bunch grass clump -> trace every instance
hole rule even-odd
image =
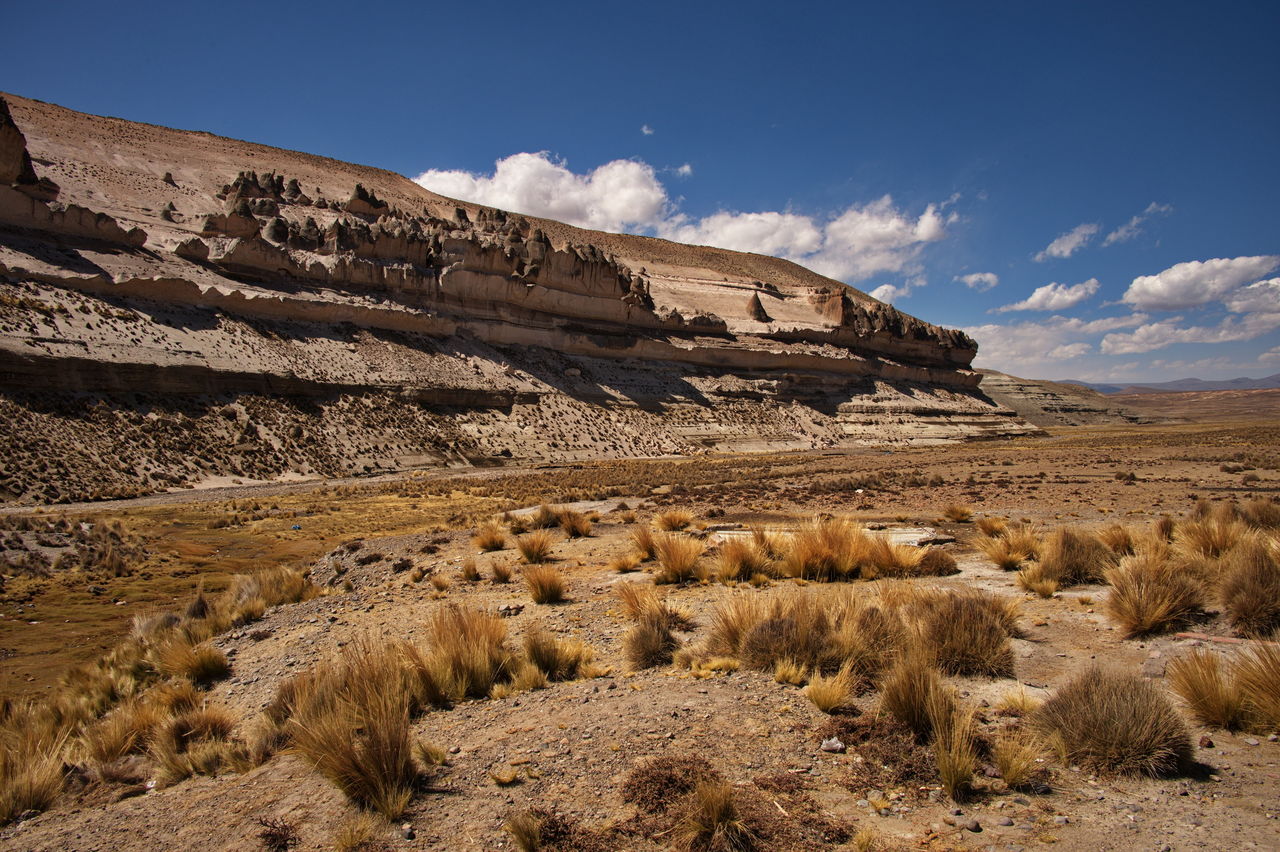
[[[548,529],[538,528],[524,535],[517,537],[515,541],[517,549],[526,563],[532,565],[544,564],[549,560],[554,542],[554,537]]]
[[[1266,638],[1280,629],[1280,550],[1276,543],[1255,532],[1242,536],[1235,546],[1222,557],[1218,594],[1220,602],[1231,626],[1239,635],[1254,638]]]
[[[1174,774],[1190,760],[1191,750],[1187,728],[1164,694],[1149,682],[1137,676],[1091,667],[1060,688],[1029,718],[1038,731],[1055,742],[1064,760],[1103,772],[1161,777]]]
[[[1170,561],[1165,547],[1153,547],[1125,556],[1116,567],[1106,571],[1105,578],[1111,587],[1105,604],[1106,610],[1111,619],[1121,626],[1127,638],[1145,636],[1170,630],[1186,623],[1202,609],[1203,597],[1200,585],[1180,566]]]
[[[659,569],[655,573],[655,582],[667,584],[679,584],[699,579],[702,558],[705,548],[702,542],[689,536],[668,533],[655,537],[654,548]]]
[[[497,523],[489,523],[480,527],[473,539],[474,545],[482,552],[490,552],[499,551],[505,548],[507,542],[505,533]]]
[[[674,532],[686,529],[693,523],[694,517],[692,513],[683,509],[668,509],[654,516],[653,522],[656,528],[661,531],[668,532]]]
[[[566,598],[566,585],[564,577],[556,567],[549,565],[534,564],[526,567],[523,572],[524,581],[531,597],[534,602],[540,604],[551,604],[563,602]]]

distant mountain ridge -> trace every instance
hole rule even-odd
[[[1100,384],[1074,380],[1061,380],[1065,383],[1083,386],[1107,395],[1143,393],[1270,389],[1280,388],[1280,373],[1260,378],[1241,377],[1227,380],[1213,380],[1207,381],[1196,378],[1190,378],[1158,383]]]

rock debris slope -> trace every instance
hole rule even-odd
[[[251,479],[344,474],[510,458],[535,460],[929,442],[1024,434],[1035,428],[982,393],[970,365],[977,347],[965,334],[920,321],[845,285],[776,258],[594,231],[447,199],[386,171],[199,133],[93,116],[10,95],[0,113],[0,410],[8,426],[0,466],[0,499],[40,501],[111,497],[240,477]]]

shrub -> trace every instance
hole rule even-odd
[[[722,777],[704,758],[690,756],[663,756],[649,759],[633,768],[624,781],[620,790],[622,799],[648,814],[665,813],[677,805],[682,798],[696,789],[698,785],[706,781],[719,781]]]
[[[432,613],[427,623],[428,649],[425,655],[409,652],[408,665],[416,677],[415,692],[420,701],[440,707],[466,697],[479,698],[487,696],[495,683],[510,676],[514,667],[514,656],[506,645],[506,626],[503,619],[490,613],[451,605],[439,608]]]
[[[516,538],[516,546],[525,562],[529,564],[541,564],[548,561],[554,543],[554,539],[551,533],[544,529],[538,529]]]
[[[500,526],[495,523],[488,523],[481,527],[473,538],[473,542],[478,549],[483,552],[500,551],[506,547],[506,536]]]
[[[655,550],[659,568],[655,575],[655,582],[664,583],[684,583],[696,578],[704,547],[702,541],[686,536],[668,533],[655,538]]]
[[[1260,535],[1254,534],[1243,538],[1239,545],[1223,558],[1219,595],[1222,606],[1233,629],[1240,635],[1258,638],[1266,637],[1280,627],[1280,565],[1275,551]]]
[[[1165,696],[1149,682],[1136,676],[1092,667],[1065,684],[1030,717],[1034,727],[1054,739],[1065,760],[1105,772],[1162,776],[1174,773],[1190,759],[1191,751],[1187,729]]]
[[[1238,685],[1224,674],[1219,655],[1207,650],[1196,650],[1170,662],[1166,675],[1172,688],[1187,705],[1194,718],[1202,724],[1233,730],[1244,725],[1244,699]]]
[[[660,531],[673,532],[683,530],[693,523],[694,518],[691,512],[681,509],[671,509],[660,513],[654,517],[654,524]]]
[[[1201,590],[1196,581],[1170,562],[1159,551],[1145,550],[1137,554],[1125,557],[1116,568],[1107,571],[1105,577],[1111,588],[1105,604],[1108,615],[1122,628],[1128,639],[1166,631],[1188,621],[1202,606]]]
[[[534,602],[540,604],[551,604],[565,601],[565,583],[563,575],[554,566],[544,565],[532,565],[525,568],[523,574],[526,586]]]

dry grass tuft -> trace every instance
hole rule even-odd
[[[964,800],[971,787],[973,774],[977,767],[978,760],[974,745],[973,710],[956,705],[955,699],[944,689],[937,689],[929,695],[927,710],[933,736],[932,748],[942,784],[948,795],[955,801]]]
[[[1238,544],[1222,560],[1219,594],[1220,602],[1233,629],[1240,635],[1255,638],[1265,638],[1280,628],[1280,561],[1275,544],[1255,533],[1242,537]]]
[[[500,551],[506,547],[506,535],[500,526],[495,523],[489,523],[480,527],[473,539],[473,544],[482,552],[489,552]]]
[[[1248,532],[1248,525],[1225,512],[1183,521],[1176,526],[1173,536],[1174,547],[1184,554],[1218,558],[1233,548]]]
[[[513,574],[513,570],[511,566],[503,562],[495,562],[491,564],[492,582],[496,584],[505,584],[510,582]]]
[[[776,566],[770,554],[753,538],[738,537],[730,538],[722,543],[716,556],[714,572],[716,579],[725,583],[743,581],[748,581],[757,574],[770,575],[776,573]]]
[[[1191,758],[1191,747],[1186,727],[1164,694],[1149,682],[1139,677],[1093,667],[1078,675],[1061,688],[1030,717],[1035,728],[1058,743],[1065,760],[1104,772],[1165,776],[1175,773]]]
[[[725,781],[707,780],[699,784],[688,798],[676,826],[676,835],[687,849],[722,850],[726,852],[746,852],[754,848],[756,838],[741,817],[736,804],[732,786]]]
[[[703,782],[722,780],[720,775],[704,758],[689,756],[663,756],[651,758],[632,769],[623,783],[620,791],[623,801],[635,805],[641,811],[648,814],[666,813],[678,804],[682,798],[692,792]]]
[[[881,708],[912,732],[919,742],[927,741],[933,734],[934,718],[945,718],[945,705],[948,700],[954,702],[937,672],[922,654],[915,653],[904,655],[890,669],[880,683],[880,696]]]
[[[1137,553],[1123,558],[1118,567],[1108,570],[1105,577],[1111,588],[1105,603],[1107,613],[1124,631],[1127,639],[1167,631],[1185,623],[1202,608],[1202,595],[1200,587],[1192,577],[1168,560],[1162,549],[1145,549]]]
[[[163,675],[169,677],[184,677],[197,686],[207,686],[228,676],[230,672],[230,665],[226,657],[221,651],[206,643],[195,645],[190,644],[181,637],[176,637],[155,648],[155,663],[158,671]]]
[[[540,604],[549,604],[564,602],[566,589],[564,577],[556,567],[548,565],[530,565],[524,569],[523,575],[526,586],[534,602]]]
[[[704,550],[704,544],[696,538],[668,533],[656,537],[654,546],[659,569],[655,574],[655,582],[667,584],[685,583],[698,578],[699,567]]]
[[[548,562],[554,542],[554,537],[547,529],[537,529],[515,539],[517,549],[527,564],[542,564]]]
[[[1026,729],[1019,728],[1004,731],[996,737],[991,747],[991,759],[1008,788],[1015,790],[1025,790],[1040,786],[1035,783],[1044,773],[1042,767],[1045,751],[1044,745],[1034,733]]]
[[[656,515],[653,520],[655,526],[659,531],[673,532],[685,529],[693,523],[694,517],[691,512],[681,509],[669,509]]]
[[[1031,554],[1024,550],[1017,548],[1007,535],[997,537],[979,537],[973,543],[974,547],[996,566],[1002,570],[1009,571],[1019,570],[1025,562],[1031,558]]]
[[[1245,712],[1243,695],[1233,678],[1227,678],[1218,655],[1209,650],[1195,650],[1170,662],[1166,674],[1171,687],[1187,705],[1193,717],[1202,724],[1232,730],[1245,726]]]
[[[1024,686],[1020,686],[1006,691],[997,702],[994,709],[997,715],[1011,717],[1022,717],[1031,713],[1038,709],[1042,702],[1027,692]]]
[[[873,550],[879,540],[869,537],[862,527],[844,519],[823,519],[804,524],[786,540],[781,562],[781,572],[784,576],[822,582],[855,579],[861,575],[872,576]]]
[[[504,825],[504,830],[511,835],[514,842],[521,852],[538,852],[542,847],[542,821],[540,817],[531,811],[524,811],[510,817]]]
[[[1043,543],[1036,571],[1041,579],[1056,581],[1060,587],[1081,583],[1102,582],[1106,570],[1115,566],[1118,561],[1116,556],[1096,535],[1064,526],[1052,532]]]
[[[1280,732],[1280,646],[1256,644],[1241,652],[1232,663],[1232,675],[1243,698],[1250,726],[1263,731]]]
[[[334,852],[357,852],[371,848],[379,834],[385,831],[386,825],[376,815],[363,811],[359,811],[341,822],[333,835],[332,842]]]
[[[623,638],[623,652],[632,670],[640,670],[670,663],[679,644],[674,636],[672,623],[663,610],[650,609],[642,612]]]
[[[149,743],[149,753],[157,768],[157,782],[162,785],[172,784],[194,775],[217,775],[225,771],[248,766],[247,754],[239,744],[233,742],[231,738],[237,719],[225,708],[206,706],[167,717],[152,730]]]
[[[943,516],[948,520],[955,523],[967,523],[971,521],[973,517],[973,508],[967,505],[954,503],[946,506],[943,511]]]
[[[577,639],[559,640],[544,630],[535,626],[527,631],[524,638],[524,650],[526,659],[540,671],[551,681],[564,681],[576,679],[583,676],[594,657],[594,652]]]
[[[1115,554],[1122,557],[1135,553],[1136,540],[1133,531],[1121,524],[1113,524],[1099,530],[1097,534],[1099,540]]]
[[[642,555],[635,553],[627,553],[614,558],[606,565],[607,569],[616,573],[630,573],[638,570],[642,560]]]
[[[1002,537],[1008,530],[1008,523],[1006,519],[996,516],[984,516],[978,518],[974,521],[975,527],[980,535],[985,537],[992,538]]]
[[[951,576],[960,572],[957,561],[949,552],[936,547],[925,547],[921,558],[916,569],[917,576]]]
[[[630,538],[637,554],[641,557],[641,561],[650,561],[656,557],[656,538],[650,528],[646,526],[636,526],[631,529]]]
[[[805,690],[805,694],[818,709],[825,713],[833,713],[847,709],[859,685],[859,680],[850,667],[846,666],[828,677],[815,671],[809,679],[809,683]]]
[[[0,824],[8,824],[27,811],[43,811],[49,808],[61,793],[64,784],[65,772],[62,753],[66,740],[66,733],[58,734],[33,725],[21,728],[10,727],[4,742],[0,744]]]
[[[557,512],[557,523],[569,538],[578,538],[590,536],[592,531],[592,522],[587,516],[577,511],[568,509],[562,509]]]
[[[1016,632],[1016,618],[995,596],[977,591],[954,594],[942,593],[924,598],[919,605],[919,643],[929,658],[945,673],[956,675],[980,675],[994,677],[1012,677],[1014,659],[1008,636]]]

